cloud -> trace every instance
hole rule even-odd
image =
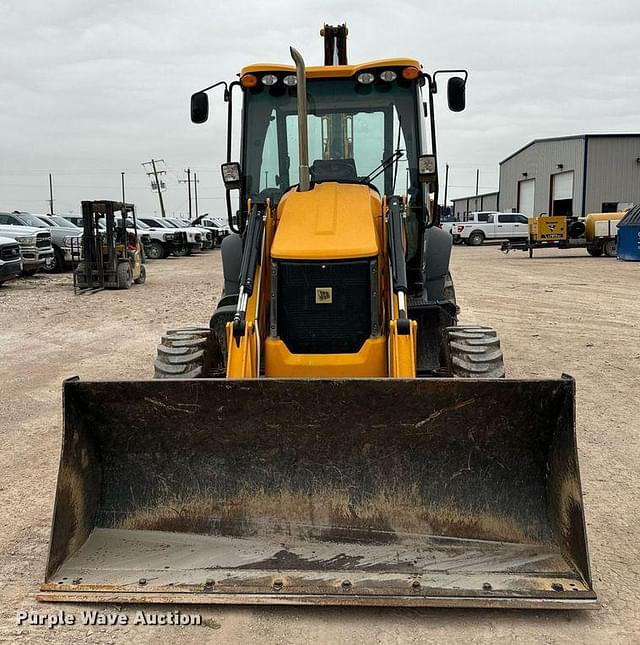
[[[475,167],[481,168],[481,187],[497,188],[498,162],[533,138],[585,132],[636,131],[639,93],[637,32],[640,20],[640,5],[634,2],[552,2],[462,1],[330,2],[216,2],[196,0],[186,4],[159,0],[139,2],[58,0],[54,3],[0,1],[0,93],[0,210],[19,208],[36,212],[46,210],[49,171],[54,173],[56,205],[59,212],[78,211],[81,199],[120,196],[120,170],[127,173],[127,197],[148,212],[158,208],[140,164],[153,156],[165,159],[169,168],[166,200],[170,211],[186,211],[186,187],[177,183],[187,165],[199,172],[200,210],[222,213],[224,201],[218,170],[224,155],[226,109],[219,96],[212,95],[212,118],[206,126],[193,126],[188,119],[188,98],[193,91],[220,79],[231,80],[243,65],[255,61],[288,62],[288,44],[301,48],[309,63],[321,63],[322,44],[318,34],[321,24],[348,21],[351,61],[396,56],[418,57],[427,69],[461,67],[469,68],[468,110],[454,115],[445,109],[443,92],[437,96],[440,159],[451,164],[451,197],[469,192],[475,181]]]

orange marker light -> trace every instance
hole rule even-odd
[[[249,88],[257,86],[257,77],[252,74],[245,74],[240,80],[242,87]]]
[[[421,71],[415,67],[411,66],[409,67],[405,67],[402,71],[402,77],[407,80],[413,80],[419,77]]]

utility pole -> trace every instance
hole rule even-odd
[[[476,172],[476,186],[475,195],[477,196],[479,193],[479,169],[477,169]]]
[[[196,172],[194,171],[193,175],[194,177],[193,181],[194,183],[194,188],[195,208],[195,212],[196,218],[199,216],[198,207],[197,182],[198,183]]]
[[[122,204],[126,203],[125,196],[125,171],[121,172],[121,177],[122,195]]]
[[[152,184],[152,188],[157,190],[162,218],[166,217],[165,209],[162,194],[162,189],[165,183],[160,181],[160,176],[166,174],[166,171],[157,169],[156,163],[164,163],[164,160],[160,159],[156,160],[151,158],[151,161],[142,163],[148,176],[153,175]],[[148,166],[151,166],[151,170],[148,170]]]
[[[50,196],[49,200],[50,208],[50,215],[54,215],[54,205],[53,190],[52,177],[52,173],[49,173],[49,190]]]
[[[187,180],[177,180],[181,183],[186,183],[188,188],[188,197],[189,219],[191,222],[192,218],[192,207],[191,184],[192,183],[191,176],[191,171],[189,167],[184,171],[187,176]]]
[[[449,167],[448,162],[445,166],[445,179],[444,200],[444,209],[446,213],[448,198],[448,191],[449,171]]]

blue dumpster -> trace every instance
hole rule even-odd
[[[640,205],[637,205],[629,210],[626,215],[622,218],[618,224],[617,247],[617,256],[619,260],[632,261],[640,261]]]

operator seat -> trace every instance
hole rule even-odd
[[[341,159],[315,160],[310,168],[311,182],[331,181],[347,183],[354,183],[359,181],[355,161],[351,158],[346,159]]]

